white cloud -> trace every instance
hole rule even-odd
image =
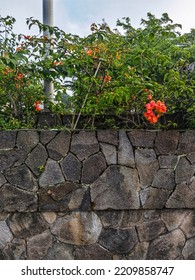
[[[195,0],[158,0],[91,0],[54,0],[54,24],[58,26],[66,32],[81,35],[87,35],[90,31],[90,26],[92,22],[100,23],[104,17],[106,21],[113,29],[115,26],[117,19],[122,19],[122,17],[130,17],[133,26],[138,27],[142,18],[145,18],[148,11],[159,17],[165,12],[169,13],[170,18],[174,20],[175,23],[179,23],[183,25],[183,32],[189,32],[191,28],[195,28],[195,18],[194,16]],[[3,16],[10,15],[16,18],[17,22],[15,26],[16,33],[23,33],[27,34],[31,33],[26,26],[26,18],[31,16],[41,21],[42,19],[42,0],[0,0],[0,14]]]
[[[14,26],[14,30],[16,33],[29,34],[33,32],[33,31],[29,31],[29,30],[26,24],[26,18],[31,17],[33,17],[37,19],[42,20],[42,1],[40,0],[32,0],[28,1],[22,0],[10,1],[12,0],[5,0],[7,1],[0,0],[0,14],[2,17],[6,17],[8,15],[13,17],[17,20]],[[34,32],[37,32],[37,30],[35,31],[34,29]]]

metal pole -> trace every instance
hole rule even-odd
[[[53,0],[43,0],[43,24],[50,26],[53,26]],[[54,95],[54,87],[52,82],[50,81],[46,81],[45,79],[44,84],[44,91],[47,98],[51,101],[53,101]],[[43,32],[43,35],[49,38],[51,37],[49,31],[50,30],[47,30]],[[46,110],[48,109],[46,108],[45,108]],[[49,50],[49,45],[48,48]]]

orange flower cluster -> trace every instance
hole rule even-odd
[[[152,123],[157,123],[158,120],[163,113],[166,113],[166,109],[167,109],[164,103],[164,102],[159,101],[159,99],[156,103],[154,100],[152,100],[144,106],[146,106],[146,113],[145,111],[144,116],[150,123],[154,124]]]
[[[16,77],[13,79],[17,81],[18,80],[24,79],[22,78],[26,75],[23,73],[18,73]]]
[[[5,75],[7,75],[12,72],[12,69],[11,69],[7,67],[4,72]]]
[[[100,80],[104,80],[104,83],[109,83],[111,81],[112,77],[108,75],[104,75],[106,76],[102,76],[101,75]]]
[[[37,101],[34,103],[35,109],[35,111],[39,111],[43,110],[43,106],[41,102],[42,101]]]
[[[94,56],[94,58],[96,58],[96,54],[99,53],[99,49],[97,48],[93,48],[95,49],[90,49],[86,50],[86,54],[89,56]]]
[[[93,55],[93,51],[94,50],[90,49],[86,51],[86,53],[88,56],[92,56]]]

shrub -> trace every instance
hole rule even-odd
[[[75,129],[81,115],[90,116],[92,126],[96,117],[107,115],[112,125],[116,116],[124,120],[128,119],[130,114],[146,116],[141,119],[145,127],[152,122],[145,110],[146,105],[150,96],[159,104],[165,104],[168,114],[179,113],[184,115],[188,128],[194,128],[195,97],[194,90],[194,72],[186,71],[186,66],[195,60],[194,29],[188,34],[181,35],[179,31],[182,27],[178,24],[174,24],[166,13],[159,19],[148,12],[146,20],[141,20],[142,29],[132,27],[129,17],[117,22],[117,28],[122,31],[113,30],[103,21],[100,25],[91,24],[91,34],[83,38],[76,35],[68,34],[56,27],[45,26],[38,21],[31,18],[26,21],[30,29],[34,25],[39,26],[40,34],[45,30],[49,30],[51,38],[40,35],[32,36],[13,33],[14,19],[10,17],[0,18],[0,45],[1,49],[0,58],[0,105],[1,109],[0,122],[1,128],[18,127],[33,127],[34,115],[42,109],[42,102],[52,113],[61,114],[76,114],[77,118],[73,126]],[[54,100],[44,94],[43,87],[43,80],[53,81],[55,89],[55,96]],[[153,123],[158,123],[157,121],[166,110],[153,116]],[[131,120],[136,127],[140,125]],[[5,29],[7,36],[3,37]],[[71,91],[71,96],[67,94]]]

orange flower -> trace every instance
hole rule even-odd
[[[156,102],[153,100],[152,100],[144,106],[146,107],[146,112],[144,113],[144,117],[151,123],[156,123],[160,117],[162,113],[166,113],[166,107],[164,103],[159,100]]]
[[[147,98],[147,100],[152,100],[152,95],[150,93]]]
[[[21,47],[17,47],[16,50],[18,52],[22,50],[22,48]]]
[[[7,75],[13,71],[9,68],[6,68],[4,72],[5,75]]]
[[[109,83],[111,81],[112,77],[108,75],[103,76],[105,77],[101,76],[100,79],[101,80],[105,79],[104,80],[105,83]]]
[[[63,62],[61,61],[57,62],[59,61],[54,61],[53,64],[54,66],[63,65]]]
[[[97,53],[99,52],[99,49],[98,48],[94,48],[94,52]]]
[[[24,73],[20,73],[17,75],[17,79],[19,79],[19,80],[23,78],[25,75]]]
[[[145,105],[147,110],[148,112],[148,110],[152,110],[156,108],[156,104],[154,100],[151,100],[150,102]]]
[[[93,51],[94,50],[90,49],[86,51],[86,53],[88,56],[92,56],[93,55]]]
[[[35,109],[36,111],[40,111],[43,110],[43,106],[41,102],[42,101],[37,101],[34,103]]]
[[[111,76],[107,75],[106,75],[104,79],[106,83],[110,82],[112,78]]]
[[[165,102],[162,102],[158,100],[156,103],[156,110],[160,113],[165,113],[166,111],[166,107],[164,103]]]
[[[23,77],[26,75],[24,73],[21,73],[17,74],[17,75],[14,79],[15,81],[23,79]]]
[[[152,112],[151,113],[149,112],[145,112],[144,115],[147,120],[151,123],[156,123],[158,120],[157,116]]]

